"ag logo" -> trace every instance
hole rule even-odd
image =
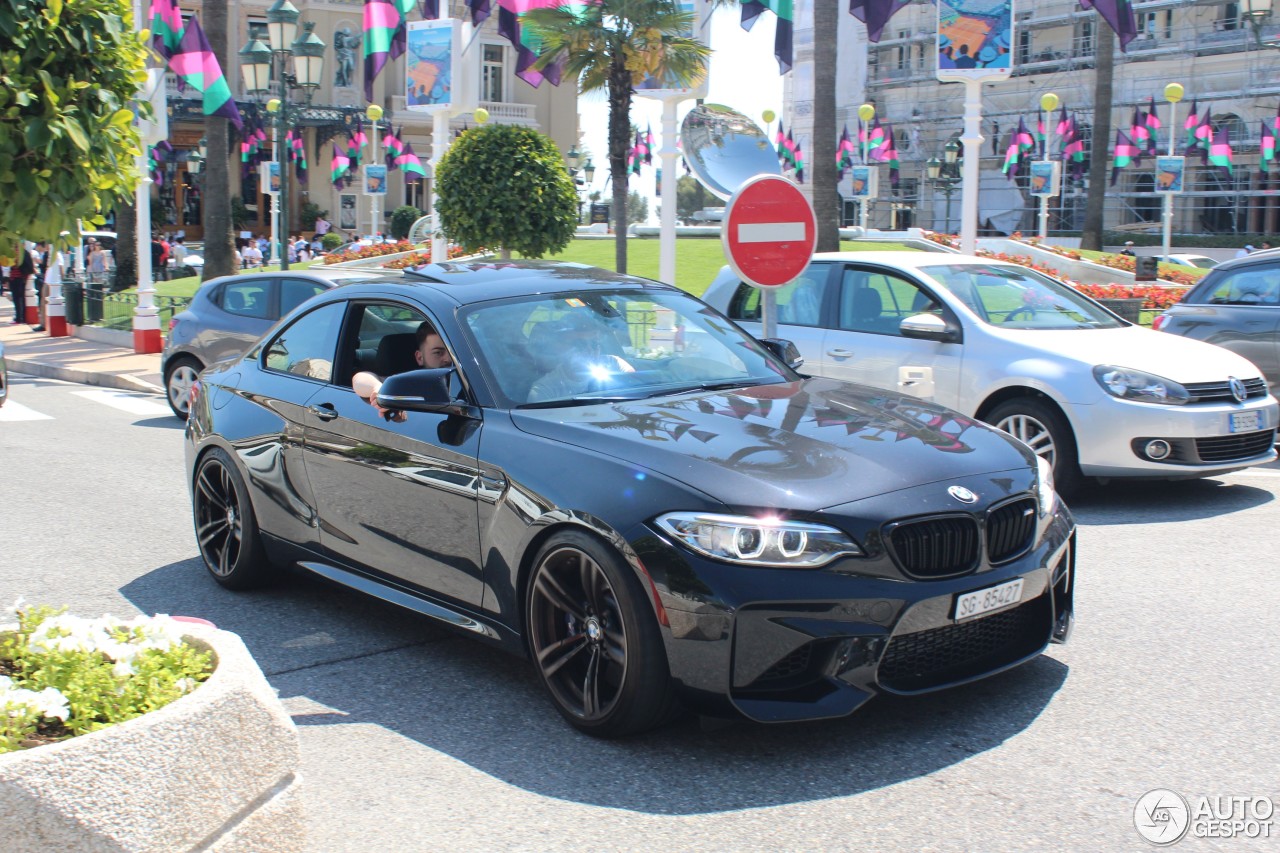
[[[1143,795],[1135,805],[1134,814],[1135,827],[1144,839],[1158,846],[1167,846],[1180,841],[1188,831],[1190,820],[1190,814],[1188,804],[1182,796],[1168,789],[1155,789]]]

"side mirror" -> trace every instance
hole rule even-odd
[[[787,339],[775,338],[758,339],[761,344],[780,360],[793,370],[797,370],[803,365],[804,360],[794,343]]]
[[[451,379],[455,374],[454,367],[416,370],[393,375],[384,381],[377,395],[377,405],[389,410],[446,413],[475,417],[478,410],[458,399],[450,392]]]
[[[901,322],[899,328],[902,335],[908,338],[930,340],[939,342],[956,343],[961,342],[962,338],[959,328],[949,323],[944,319],[934,314],[924,313],[906,317]]]

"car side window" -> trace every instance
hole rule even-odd
[[[280,283],[280,317],[288,315],[291,311],[311,297],[327,290],[324,286],[315,282],[301,279],[283,278]]]
[[[258,319],[272,319],[270,311],[270,280],[258,278],[248,282],[232,282],[223,286],[219,299],[220,308],[231,314]]]
[[[428,319],[420,310],[398,303],[372,303],[356,306],[357,315],[353,324],[356,334],[352,356],[350,376],[343,377],[341,384],[348,385],[355,373],[367,371],[383,379],[395,374],[418,368],[414,353],[417,349],[416,334],[420,324]]]
[[[846,268],[842,274],[838,320],[840,330],[892,335],[900,335],[900,323],[905,318],[916,314],[942,311],[940,305],[931,295],[909,280],[883,271],[852,268]]]
[[[776,290],[777,322],[781,324],[816,327],[821,325],[823,301],[825,297],[829,268],[828,264],[811,264],[794,282]],[[761,322],[761,290],[741,282],[730,302],[727,314],[731,319],[752,322]]]
[[[1276,305],[1280,300],[1280,266],[1275,267],[1249,267],[1233,273],[1224,274],[1213,288],[1200,301],[1213,304],[1248,305]]]
[[[296,319],[274,337],[265,349],[265,367],[270,370],[326,381],[332,378],[334,356],[344,310],[343,303],[330,303],[307,313]]]

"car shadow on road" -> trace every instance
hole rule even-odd
[[[137,426],[149,428],[159,428],[173,430],[184,430],[186,425],[185,422],[171,416],[158,416],[139,420],[134,422],[132,426]]]
[[[1260,506],[1274,500],[1275,494],[1267,488],[1240,481],[1219,478],[1175,481],[1115,481],[1104,485],[1088,484],[1066,502],[1077,520],[1081,525],[1104,524],[1141,524],[1164,523],[1213,518]]]
[[[850,718],[773,727],[743,721],[707,731],[698,719],[687,715],[656,731],[617,741],[599,741],[575,732],[560,718],[542,691],[531,664],[438,627],[428,619],[299,575],[272,589],[244,595],[218,589],[196,559],[162,567],[128,584],[122,591],[141,611],[198,615],[240,635],[283,699],[305,699],[301,706],[324,709],[295,715],[298,726],[373,724],[454,758],[478,771],[535,794],[574,802],[660,815],[704,814],[812,801],[873,790],[932,773],[999,746],[1032,725],[1067,679],[1068,666],[1046,655],[1002,675],[929,696],[875,699]]]

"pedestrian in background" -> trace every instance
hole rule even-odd
[[[1135,256],[1135,253],[1133,249],[1134,244],[1133,241],[1126,241],[1123,248],[1119,254],[1130,256]]]
[[[107,257],[100,244],[94,239],[90,238],[87,270],[90,282],[100,283],[105,280],[107,268]]]
[[[1238,250],[1235,255],[1235,258],[1241,258],[1245,257],[1250,254],[1254,251],[1254,247],[1251,245],[1245,245],[1242,249]]]
[[[50,246],[46,256],[44,279],[44,294],[41,304],[40,326],[36,330],[42,332],[47,324],[47,308],[48,300],[56,295],[60,297],[66,261],[62,253]]]
[[[10,293],[14,308],[15,316],[13,322],[14,326],[25,321],[26,305],[26,288],[28,278],[34,275],[35,268],[33,251],[20,242],[18,248],[21,258],[10,268],[9,285]]]

